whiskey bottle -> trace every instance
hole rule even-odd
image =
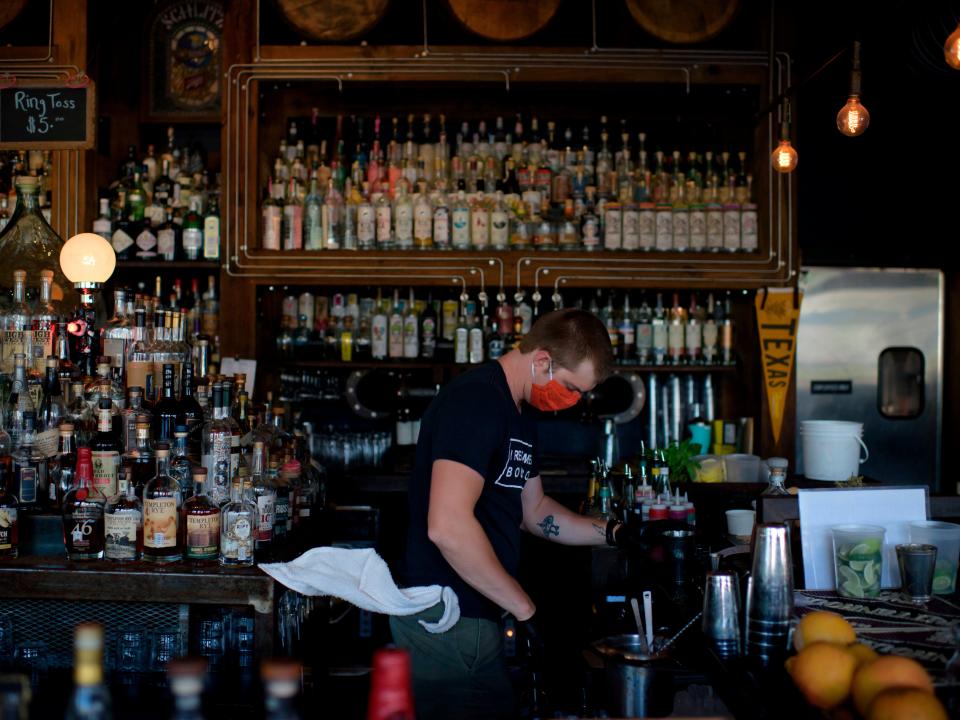
[[[162,387],[160,398],[153,410],[152,430],[155,441],[160,442],[172,442],[174,438],[174,429],[178,421],[178,404],[174,396],[174,365],[166,362],[163,366]]]
[[[142,497],[144,488],[155,472],[155,460],[150,439],[150,428],[148,416],[139,415],[135,424],[135,438],[133,447],[122,456],[121,467],[118,476],[122,475],[129,486],[133,488],[138,497]]]
[[[14,558],[18,556],[18,510],[19,500],[10,490],[13,473],[12,468],[12,459],[8,456],[2,456],[0,460],[0,559],[7,558]]]
[[[127,387],[143,387],[143,396],[145,401],[152,401],[154,396],[153,377],[153,358],[150,352],[147,338],[146,313],[145,308],[136,308],[134,314],[134,324],[132,330],[131,344],[126,356],[125,379]]]
[[[177,407],[176,423],[186,427],[188,434],[188,454],[199,459],[202,447],[202,435],[204,419],[203,411],[194,394],[194,364],[188,360],[183,365],[183,379],[180,398]]]
[[[101,397],[98,406],[98,432],[91,443],[92,459],[94,471],[93,480],[95,486],[105,498],[113,497],[117,492],[117,480],[120,461],[120,442],[113,430],[111,409],[112,405],[110,397]]]
[[[40,432],[55,431],[67,414],[67,410],[63,400],[62,390],[58,374],[58,361],[56,357],[51,355],[46,358],[46,373],[43,388],[43,394],[39,412],[38,425]]]
[[[109,691],[103,679],[103,658],[104,634],[102,626],[95,623],[84,623],[76,627],[74,644],[75,654],[74,677],[74,688],[65,713],[66,720],[107,720],[112,717],[110,696]]]
[[[35,413],[31,410],[24,414],[19,447],[14,451],[12,458],[18,496],[21,510],[38,510],[43,508],[46,504],[49,493],[46,474],[47,466],[46,459],[39,454],[34,447],[35,431]]]
[[[124,476],[119,481],[117,494],[108,499],[104,509],[105,557],[112,560],[127,561],[137,560],[141,556],[143,545],[143,509],[141,501],[136,497],[133,484]]]
[[[222,404],[222,383],[213,383],[213,417],[203,425],[202,465],[207,468],[209,485],[207,491],[212,500],[220,506],[229,498],[232,478],[231,469],[231,446],[232,434],[230,426],[226,423],[223,415],[224,411]]]
[[[275,510],[277,494],[276,487],[266,473],[266,449],[263,442],[257,441],[254,445],[251,461],[251,480],[254,497],[257,507],[255,550],[258,556],[265,556],[269,553],[273,537],[273,530],[275,519]]]
[[[188,433],[185,425],[177,425],[174,432],[175,441],[171,451],[169,469],[171,477],[177,480],[185,499],[190,497],[194,494],[193,479],[196,471],[188,455]]]
[[[243,491],[246,478],[238,477],[231,485],[230,501],[222,508],[220,552],[220,564],[224,566],[252,566],[254,562],[254,547],[256,528],[257,506],[247,498]]]
[[[49,497],[52,505],[57,508],[62,507],[63,499],[74,484],[77,459],[76,453],[74,448],[73,425],[69,423],[64,423],[59,426],[59,445],[57,453],[52,457],[48,459],[48,469]]]
[[[136,386],[127,387],[127,404],[121,412],[122,451],[125,453],[137,446],[136,424],[140,416],[144,416],[149,423],[152,414],[143,406],[143,388]]]
[[[64,542],[69,560],[91,560],[104,558],[104,509],[105,499],[93,484],[93,467],[90,448],[80,447],[77,453],[77,467],[74,485],[64,498],[63,514]]]
[[[195,561],[216,561],[220,553],[220,531],[221,510],[206,494],[205,489],[207,470],[203,467],[198,467],[193,470],[192,483],[195,489],[194,495],[183,503],[182,512],[183,543],[185,559]]]
[[[53,353],[55,336],[60,315],[58,307],[52,299],[52,288],[54,275],[51,270],[43,270],[40,274],[40,297],[38,298],[31,323],[32,341],[32,369],[37,373],[43,373],[47,367],[46,360]]]
[[[147,484],[143,492],[144,522],[144,538],[143,559],[148,562],[165,563],[179,561],[182,555],[178,534],[178,521],[182,498],[180,487],[176,480],[170,477],[168,470],[169,447],[168,443],[159,443],[156,448],[156,474]]]
[[[20,354],[32,359],[32,316],[30,308],[26,301],[26,270],[15,270],[13,274],[14,281],[13,302],[9,309],[3,316],[2,339],[2,357],[0,357],[0,373],[9,375],[14,372],[15,355]]]

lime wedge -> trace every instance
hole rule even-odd
[[[952,578],[944,575],[938,575],[934,577],[932,587],[933,591],[938,593],[951,592]]]
[[[849,561],[849,567],[853,570],[857,572],[863,572],[866,566],[870,564],[870,561],[864,561]]]
[[[868,562],[863,569],[863,580],[865,586],[871,586],[880,582],[880,564],[878,563]]]
[[[864,592],[859,582],[855,580],[849,580],[841,584],[841,594],[849,597],[864,598]]]

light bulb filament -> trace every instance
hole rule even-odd
[[[860,121],[860,116],[858,111],[854,109],[851,109],[848,114],[847,121],[848,129],[852,132],[856,132],[859,127]]]
[[[788,151],[782,149],[778,154],[778,163],[780,167],[784,168],[788,167],[791,163],[791,157]]]

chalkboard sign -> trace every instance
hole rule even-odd
[[[82,87],[74,87],[28,79],[7,87],[0,88],[0,149],[88,149],[94,146],[95,89],[92,82]]]

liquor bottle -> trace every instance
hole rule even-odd
[[[391,359],[403,357],[403,341],[404,321],[400,306],[399,291],[395,289],[393,303],[393,310],[389,318],[388,327],[388,355]]]
[[[220,244],[221,222],[218,205],[215,196],[212,196],[207,211],[203,219],[203,258],[207,261],[219,261],[220,255]]]
[[[264,660],[261,666],[261,675],[264,685],[265,695],[264,699],[266,720],[298,720],[301,716],[296,707],[296,699],[302,685],[302,671],[300,663],[292,659],[280,658]]]
[[[720,352],[721,363],[725,365],[731,365],[735,364],[735,360],[733,344],[734,325],[732,315],[731,300],[730,293],[728,290],[723,307],[724,309],[722,322],[720,326],[720,340],[721,354]]]
[[[136,308],[134,315],[134,321],[129,349],[126,356],[125,375],[126,388],[139,387],[143,389],[143,400],[149,400],[154,397],[153,366],[153,358],[147,340],[146,313],[145,308]]]
[[[712,292],[708,296],[707,312],[702,331],[703,339],[703,361],[705,365],[713,365],[717,363],[718,351],[717,345],[718,335],[718,329],[716,321],[714,299]]]
[[[403,357],[407,359],[416,359],[419,355],[420,328],[416,308],[413,289],[411,287],[409,299],[403,319]]]
[[[379,649],[374,655],[367,714],[367,720],[413,720],[415,716],[411,676],[411,660],[407,650],[396,648]]]
[[[66,720],[108,720],[112,717],[111,700],[109,690],[103,679],[103,666],[104,632],[101,625],[94,623],[84,623],[77,626],[74,638],[74,687],[68,703],[65,715]]]
[[[370,197],[374,204],[375,222],[376,229],[375,233],[376,247],[379,249],[392,249],[395,244],[393,232],[393,208],[387,195],[384,191],[376,195],[376,199]]]
[[[685,309],[680,306],[679,301],[679,293],[674,293],[673,301],[673,305],[670,310],[670,319],[668,329],[668,349],[670,360],[672,365],[681,365],[686,361],[684,335],[687,318]]]
[[[168,682],[173,699],[173,709],[172,720],[204,720],[202,709],[202,696],[208,664],[207,658],[198,657],[189,657],[185,658],[174,658],[167,663],[167,672]]]
[[[148,416],[140,415],[135,424],[135,438],[134,445],[121,457],[121,468],[118,474],[118,483],[120,474],[134,490],[138,497],[142,497],[144,489],[147,483],[155,474],[155,459],[150,437],[150,422]]]
[[[276,488],[266,472],[266,462],[267,452],[263,442],[258,441],[254,443],[250,469],[252,490],[257,509],[255,543],[255,550],[258,556],[266,557],[270,550],[273,537],[273,527],[275,522]]]
[[[32,364],[33,370],[37,373],[43,373],[46,366],[46,359],[53,353],[55,336],[60,315],[59,310],[52,299],[53,272],[49,270],[43,270],[40,274],[40,295],[34,309],[31,326]]]
[[[620,321],[617,329],[619,350],[621,362],[628,363],[634,362],[636,350],[636,320],[630,306],[629,297],[629,292],[624,297],[624,301]]]
[[[196,198],[191,198],[187,212],[183,219],[181,241],[185,258],[191,261],[199,259],[203,246],[203,220],[198,210]]]
[[[58,374],[58,362],[55,356],[48,356],[46,363],[46,374],[43,387],[43,396],[39,410],[38,425],[40,432],[55,431],[61,422],[66,416],[67,410],[63,400],[62,390]]]
[[[99,235],[109,242],[112,240],[113,224],[110,215],[109,198],[99,198],[99,214],[93,225],[93,233]]]
[[[413,209],[414,219],[413,223],[414,227],[414,244],[416,248],[423,250],[431,249],[433,245],[433,208],[429,196],[422,192],[417,194]]]
[[[135,259],[142,261],[148,261],[157,257],[157,237],[147,217],[135,224],[131,221],[131,228],[136,235],[135,240]]]
[[[469,328],[465,312],[462,312],[459,317],[455,331],[454,346],[454,362],[458,364],[467,364],[469,361]]]
[[[18,445],[12,454],[14,473],[16,477],[16,488],[22,510],[40,510],[46,505],[49,495],[46,458],[40,455],[34,447],[35,435],[35,414],[32,409],[23,414],[22,425]]]
[[[239,471],[241,454],[241,440],[242,436],[239,425],[232,417],[230,413],[230,409],[232,402],[232,391],[233,385],[232,381],[227,380],[222,383],[221,391],[222,395],[221,403],[222,407],[221,414],[223,420],[229,429],[231,434],[230,441],[230,474],[231,478],[237,475]]]
[[[180,487],[176,480],[170,477],[168,471],[169,447],[168,443],[158,443],[156,447],[156,474],[147,484],[143,492],[144,524],[144,538],[143,559],[148,562],[165,563],[179,561],[182,555],[178,534],[178,521],[182,497]]]
[[[444,192],[440,192],[433,202],[432,239],[433,247],[442,250],[448,250],[451,246],[450,221],[450,210]]]
[[[196,470],[194,465],[191,461],[188,452],[188,431],[186,425],[176,425],[174,432],[175,441],[171,449],[169,468],[169,473],[179,484],[184,498],[189,498],[194,494],[193,479]]]
[[[189,436],[188,444],[189,454],[194,457],[199,457],[201,453],[204,421],[203,412],[194,394],[194,367],[193,362],[188,360],[183,366],[183,379],[180,399],[177,405],[177,424],[186,426]]]
[[[281,246],[283,209],[283,201],[284,187],[279,178],[268,180],[268,192],[262,206],[261,239],[261,248],[268,250],[279,250]]]
[[[305,198],[303,212],[303,247],[307,250],[319,250],[323,248],[322,207],[322,197],[318,190],[317,175],[314,171],[310,183],[309,192]]]
[[[26,270],[15,270],[13,274],[14,285],[13,294],[13,302],[8,311],[3,315],[2,340],[2,362],[0,362],[0,373],[10,375],[14,373],[14,357],[19,353],[30,359],[31,367],[33,354],[32,344],[32,314],[29,306],[26,301]]]
[[[222,384],[213,383],[213,417],[203,425],[202,463],[208,472],[208,485],[207,492],[214,502],[221,506],[228,498],[233,477],[231,473],[231,428],[225,421],[223,414],[225,410],[222,406]]]
[[[64,541],[67,555],[70,560],[93,560],[103,558],[105,541],[104,530],[104,507],[106,500],[93,484],[93,467],[90,449],[82,446],[77,452],[77,465],[74,485],[66,494],[63,501],[63,517]]]
[[[471,243],[471,210],[466,198],[466,194],[463,190],[459,190],[457,194],[451,210],[451,245],[454,250],[466,250],[470,249]]]
[[[279,547],[287,538],[292,530],[293,524],[293,509],[297,490],[300,485],[300,481],[302,470],[300,463],[294,458],[284,463],[274,481],[276,493],[273,547]]]
[[[157,442],[172,442],[174,438],[174,429],[178,422],[183,422],[178,416],[179,407],[174,395],[174,364],[164,363],[163,368],[163,375],[161,395],[159,400],[153,409],[152,426],[153,439]]]
[[[703,315],[702,310],[697,303],[696,294],[692,294],[690,307],[687,316],[687,322],[685,330],[685,350],[687,363],[691,365],[696,365],[701,363],[702,359],[703,329]]]
[[[184,556],[186,560],[197,561],[215,561],[220,557],[221,513],[220,507],[210,499],[205,490],[207,471],[205,467],[198,467],[193,470],[192,483],[195,489],[194,495],[182,504],[182,519]]]
[[[18,554],[19,537],[18,514],[19,499],[9,490],[12,486],[13,474],[12,458],[8,455],[0,456],[0,559],[7,558],[16,558]]]
[[[490,209],[483,191],[479,191],[475,196],[470,206],[470,248],[477,250],[483,250],[489,247],[490,243]]]
[[[662,293],[657,293],[657,302],[653,312],[652,327],[652,357],[654,365],[665,365],[668,346],[668,330],[666,318],[666,311],[663,305],[662,298]]]
[[[287,250],[298,250],[303,248],[303,205],[295,188],[295,182],[292,178],[288,184],[287,201],[283,208],[282,229],[282,249]]]
[[[47,460],[48,494],[51,505],[56,508],[62,507],[64,497],[73,485],[75,480],[77,458],[74,446],[73,425],[69,423],[64,423],[59,426],[59,446],[56,454]]]
[[[394,219],[394,237],[397,249],[407,250],[414,248],[413,225],[413,205],[410,197],[407,192],[407,182],[398,182],[393,211]]]
[[[222,506],[220,548],[220,564],[224,566],[252,566],[254,562],[254,547],[258,509],[256,505],[248,499],[248,495],[244,491],[245,477],[237,477],[231,484],[230,501]]]
[[[138,386],[127,387],[127,404],[121,412],[122,451],[126,453],[137,446],[136,425],[139,416],[144,415],[149,423],[152,414],[143,407],[143,389]]]
[[[389,324],[388,318],[384,310],[383,303],[379,289],[373,312],[370,329],[371,339],[371,355],[374,360],[385,360],[388,356],[388,340],[389,332],[388,328]]]
[[[429,299],[423,312],[420,318],[420,331],[421,335],[420,344],[420,356],[425,359],[430,359],[434,358],[436,352],[437,334],[437,315],[432,298]]]
[[[94,471],[93,476],[94,487],[106,498],[112,497],[117,493],[121,443],[113,428],[111,408],[112,404],[108,397],[101,397],[98,404],[98,431],[91,444],[92,458]]]
[[[143,505],[136,495],[134,486],[126,476],[120,476],[117,493],[108,499],[104,508],[104,523],[105,541],[104,554],[107,559],[118,561],[131,561],[139,559],[143,546]]]
[[[119,288],[114,291],[114,315],[100,330],[102,354],[109,359],[111,367],[117,376],[122,376],[124,367],[124,361],[132,335],[132,330],[130,322],[132,318],[128,319],[125,313],[126,309],[126,290]],[[48,355],[52,353],[53,349],[51,345]]]

